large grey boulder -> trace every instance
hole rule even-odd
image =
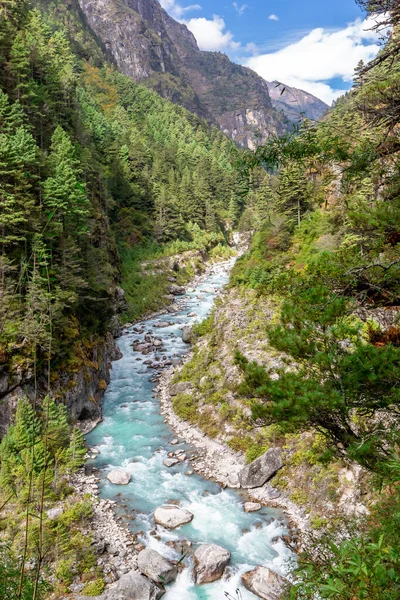
[[[174,529],[180,526],[193,521],[194,515],[185,509],[181,509],[175,506],[163,506],[156,509],[154,513],[154,518],[156,523],[161,525],[169,529]]]
[[[138,567],[141,572],[152,580],[157,583],[166,584],[176,579],[177,575],[177,567],[157,552],[149,548],[147,548],[138,554]]]
[[[116,469],[107,474],[107,478],[112,484],[117,485],[128,485],[131,479],[131,475],[126,471],[122,469]]]
[[[169,288],[169,292],[174,296],[182,295],[186,294],[186,290],[184,287],[173,284]]]
[[[266,453],[242,469],[239,474],[239,479],[241,487],[247,489],[261,487],[275,475],[284,465],[282,458],[282,452],[281,448],[271,448]]]
[[[256,512],[262,509],[262,505],[260,503],[250,502],[246,502],[243,507],[244,508],[244,512],[249,513]]]
[[[119,581],[111,586],[102,596],[98,597],[98,600],[158,600],[165,594],[165,590],[161,587],[160,587],[143,575],[136,571],[130,571],[130,572],[122,576]]]
[[[230,563],[231,555],[229,551],[222,547],[214,544],[203,544],[194,552],[195,575],[197,584],[211,583],[221,578],[227,565]]]
[[[290,584],[287,580],[276,573],[265,567],[260,566],[253,570],[245,573],[242,577],[242,582],[245,588],[263,600],[281,600],[283,590]]]
[[[184,327],[182,331],[182,339],[184,343],[190,344],[192,340],[192,328],[188,326],[189,327]]]
[[[191,392],[193,387],[191,382],[180,382],[176,384],[171,386],[170,387],[170,396],[177,396],[178,394]]]

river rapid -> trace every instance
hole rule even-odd
[[[255,596],[240,585],[241,574],[259,565],[264,565],[282,574],[286,573],[286,562],[291,554],[278,536],[288,533],[284,516],[279,510],[267,508],[255,513],[244,513],[243,502],[249,499],[235,490],[224,489],[192,472],[189,457],[197,451],[182,441],[177,445],[170,444],[175,435],[160,413],[159,402],[155,394],[156,383],[154,365],[143,364],[147,361],[179,360],[189,349],[182,341],[182,327],[203,319],[210,313],[216,298],[228,281],[234,259],[214,266],[183,297],[178,297],[179,309],[176,313],[149,318],[127,329],[117,342],[124,357],[113,364],[111,382],[104,397],[103,420],[87,437],[87,444],[101,453],[90,463],[99,469],[101,497],[118,501],[116,509],[124,524],[139,537],[140,541],[170,559],[179,560],[186,551],[179,541],[191,541],[193,550],[201,543],[215,543],[229,549],[232,554],[231,566],[226,570],[225,578],[215,583],[199,586],[194,583],[192,561],[189,555],[182,561],[188,566],[179,575],[176,582],[168,586],[164,600],[225,600],[227,591],[236,600],[238,587],[243,600],[254,600]],[[156,507],[173,502],[195,514],[192,522],[172,531],[154,524],[153,514]],[[162,341],[162,347],[147,355],[133,350],[132,344],[144,338],[147,333]],[[131,482],[126,486],[114,486],[106,478],[108,472],[121,466],[132,475]],[[189,459],[171,468],[163,465],[168,453],[183,448]],[[163,320],[171,324],[167,327],[157,328]]]

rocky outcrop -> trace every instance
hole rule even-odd
[[[177,576],[177,567],[154,550],[148,548],[139,553],[138,559],[138,567],[141,572],[156,583],[167,584],[175,580]]]
[[[165,12],[156,0],[78,0],[89,24],[121,71],[136,81],[142,81],[173,102],[181,105],[217,126],[240,145],[252,148],[265,141],[271,134],[282,133],[286,126],[286,118],[272,106],[267,83],[252,70],[234,63],[225,55],[219,52],[201,52],[193,35],[184,24],[178,23]]]
[[[166,528],[170,529],[174,529],[192,521],[195,516],[186,509],[181,509],[175,506],[163,506],[156,509],[154,513],[154,519],[156,524],[159,524]]]
[[[55,397],[61,399],[66,406],[70,417],[72,421],[85,422],[81,428],[86,432],[101,420],[102,414],[102,399],[110,379],[110,372],[113,360],[118,360],[122,356],[116,345],[112,334],[108,333],[103,340],[90,340],[85,343],[81,342],[75,351],[78,358],[75,365],[67,372],[60,369],[57,374],[57,379],[52,381],[52,392]],[[3,437],[14,417],[18,399],[25,397],[32,398],[34,394],[33,371],[28,363],[25,367],[20,367],[11,373],[7,370],[0,371],[0,439]],[[45,369],[38,377],[38,385],[39,397],[44,397],[47,393],[47,372]]]
[[[320,120],[329,109],[328,105],[308,92],[294,88],[276,81],[267,83],[273,106],[279,111],[281,111],[289,121],[297,124],[306,118],[315,121]]]
[[[276,573],[265,567],[259,567],[242,575],[242,582],[246,589],[264,600],[281,600],[283,591],[289,584],[288,581]]]
[[[107,478],[112,484],[117,485],[128,485],[131,479],[131,475],[126,471],[122,469],[116,469],[107,474]]]
[[[178,394],[185,393],[189,393],[192,389],[192,384],[189,382],[180,382],[178,383],[170,386],[170,395],[173,396],[177,396]]]
[[[270,448],[267,452],[244,468],[239,474],[239,479],[241,487],[245,489],[249,489],[261,487],[271,479],[284,465],[282,458],[282,452],[280,448]]]
[[[164,595],[165,591],[160,587],[143,575],[136,571],[130,571],[130,572],[122,576],[120,580],[109,588],[102,596],[98,597],[98,600],[158,600]]]
[[[230,561],[231,555],[229,551],[222,547],[214,544],[202,544],[195,552],[194,559],[196,583],[199,584],[211,583],[219,579],[223,576],[224,572]]]

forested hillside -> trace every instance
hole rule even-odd
[[[399,490],[400,245],[399,110],[400,50],[398,35],[400,16],[398,2],[359,2],[364,8],[379,15],[381,22],[394,28],[391,38],[372,64],[359,66],[354,89],[337,103],[333,111],[318,125],[305,126],[300,135],[273,140],[258,152],[253,162],[268,166],[271,173],[279,165],[279,175],[263,179],[260,192],[253,195],[251,218],[258,228],[250,253],[237,263],[232,284],[273,300],[276,314],[265,329],[268,345],[284,359],[280,365],[261,365],[236,352],[236,362],[244,376],[237,393],[251,400],[253,420],[259,426],[276,425],[287,441],[311,429],[322,436],[319,458],[316,444],[292,457],[292,467],[301,464],[316,474],[311,486],[320,486],[316,464],[325,464],[324,479],[329,480],[336,460],[361,465],[366,475],[372,475],[375,502],[365,496],[369,514],[363,518],[322,520],[317,524],[322,531],[300,558],[299,583],[291,590],[291,598],[379,599],[396,598],[400,595]],[[296,497],[310,509],[306,489]],[[290,480],[282,472],[280,482],[290,488]]]
[[[205,245],[223,241],[225,228],[237,218],[240,208],[238,177],[233,168],[237,153],[231,142],[196,117],[122,76],[105,62],[101,50],[89,30],[84,29],[77,6],[53,2],[35,9],[28,1],[1,2],[0,48],[1,174],[0,218],[1,222],[1,355],[3,367],[11,372],[17,364],[58,360],[73,351],[74,344],[83,335],[104,334],[115,305],[115,289],[120,280],[121,251],[131,259],[136,245],[151,241],[160,244],[179,239],[191,242],[195,226],[205,231]]]

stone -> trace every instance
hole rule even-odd
[[[175,445],[179,444],[179,440],[176,438],[175,438],[171,440],[170,443],[171,445]]]
[[[271,448],[260,457],[242,469],[239,474],[239,479],[241,487],[245,489],[250,489],[260,487],[270,480],[283,466],[284,464],[282,460],[282,452],[281,448]]]
[[[192,383],[190,382],[180,382],[176,384],[171,386],[170,387],[170,396],[177,396],[178,394],[191,392],[192,388]]]
[[[163,343],[162,340],[158,340],[158,339],[154,341],[153,345],[154,347],[158,347],[158,348],[162,347]]]
[[[180,462],[181,461],[176,458],[168,458],[163,461],[163,463],[164,465],[169,468],[174,466]]]
[[[157,552],[149,548],[141,551],[138,557],[138,567],[141,572],[153,581],[157,583],[166,584],[176,579],[177,575],[177,567]]]
[[[190,344],[192,339],[192,328],[190,327],[184,327],[182,331],[182,339],[184,343]]]
[[[156,509],[154,513],[154,518],[156,523],[161,525],[169,529],[174,529],[192,521],[195,516],[186,509],[181,509],[175,506],[163,506]]]
[[[177,296],[186,294],[186,291],[184,287],[176,285],[172,285],[169,287],[169,291],[173,296]]]
[[[107,478],[109,481],[115,485],[128,485],[131,479],[131,475],[126,471],[121,469],[116,469],[107,474]]]
[[[161,321],[159,322],[154,324],[154,327],[157,328],[165,328],[169,327],[174,324],[173,323],[165,321]]]
[[[262,509],[262,505],[259,503],[248,502],[244,504],[244,511],[247,513],[256,512]]]
[[[46,513],[49,520],[55,520],[59,518],[63,513],[64,511],[62,507],[59,507],[48,510]]]
[[[158,586],[152,581],[137,571],[131,571],[121,577],[119,581],[111,586],[102,596],[98,597],[98,600],[158,600],[164,595],[165,591],[162,587]]]
[[[187,315],[189,318],[193,318],[197,316],[198,315],[194,312],[192,312]]]
[[[203,544],[196,550],[194,554],[195,576],[197,584],[201,584],[214,582],[222,577],[225,569],[230,562],[231,556],[230,552],[223,547],[213,544]]]
[[[260,566],[253,570],[245,573],[242,577],[242,582],[245,588],[263,600],[281,600],[283,589],[289,585],[289,581],[266,567]]]

